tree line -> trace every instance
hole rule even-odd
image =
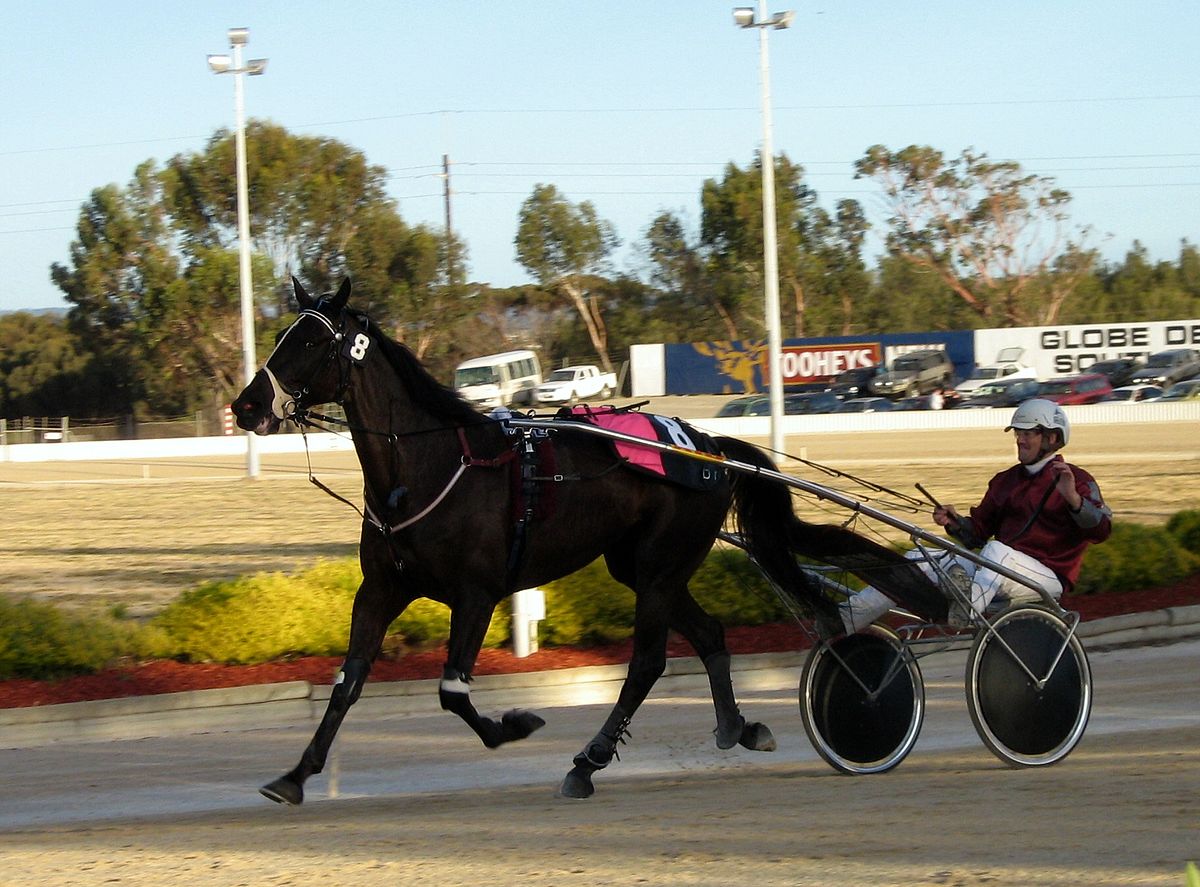
[[[513,251],[533,282],[508,289],[469,279],[468,246],[445,229],[406,223],[385,191],[387,171],[344,143],[253,120],[246,129],[258,351],[263,356],[292,313],[290,276],[298,276],[312,292],[333,289],[344,274],[353,278],[357,303],[445,380],[459,360],[514,344],[541,343],[546,363],[568,358],[612,366],[630,344],[764,338],[761,155],[702,183],[698,231],[672,211],[656,215],[634,243],[640,266],[632,273],[612,270],[618,234],[589,201],[572,202],[552,184],[537,184],[520,209]],[[1200,250],[1184,239],[1177,258],[1154,261],[1136,241],[1120,262],[1101,261],[1094,231],[1069,219],[1070,195],[1051,180],[969,149],[954,157],[921,145],[892,150],[877,144],[855,163],[855,175],[878,186],[887,211],[883,253],[869,265],[863,251],[870,225],[858,200],[844,199],[826,210],[801,167],[782,154],[774,158],[783,334],[787,337],[1178,318],[1200,316]],[[70,308],[64,317],[20,312],[0,317],[0,415],[158,418],[223,407],[241,386],[242,365],[233,134],[219,129],[201,151],[138,165],[127,185],[97,187],[81,207],[69,257],[49,270]]]

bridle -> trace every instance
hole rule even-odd
[[[276,343],[272,356],[306,316],[316,319],[327,329],[331,336],[325,357],[314,364],[304,381],[291,391],[284,387],[269,366],[270,356],[262,367],[274,391],[271,407],[272,412],[279,420],[290,419],[300,426],[305,439],[305,450],[307,455],[307,429],[330,431],[322,423],[339,425],[349,430],[384,437],[394,445],[403,437],[451,430],[443,427],[400,433],[356,426],[343,419],[314,412],[304,405],[303,398],[310,394],[313,380],[333,361],[337,361],[338,385],[330,402],[341,406],[350,385],[352,365],[363,361],[373,342],[365,331],[359,331],[352,340],[347,339],[345,312],[341,313],[337,326],[319,307],[304,309]],[[496,458],[480,458],[473,456],[463,426],[455,426],[462,452],[457,469],[443,488],[425,508],[407,519],[391,525],[374,514],[369,505],[363,510],[322,483],[313,473],[309,458],[309,481],[334,498],[352,507],[364,519],[388,537],[420,521],[436,508],[455,486],[469,467],[497,468],[517,460],[516,447],[509,447]]]
[[[292,420],[303,426],[308,424],[309,409],[303,404],[303,398],[310,394],[312,382],[326,367],[330,362],[336,360],[338,368],[338,384],[331,402],[341,405],[350,384],[350,365],[353,361],[353,355],[342,354],[342,344],[346,341],[345,312],[341,314],[338,326],[316,308],[302,309],[298,317],[279,339],[272,353],[263,364],[263,370],[272,387],[273,397],[270,407],[272,414],[279,420]],[[305,317],[316,319],[329,331],[331,337],[324,359],[316,362],[304,380],[292,390],[285,388],[270,367],[270,359]],[[365,355],[366,346],[356,342],[355,346]],[[370,343],[364,332],[358,336]]]

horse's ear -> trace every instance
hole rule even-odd
[[[292,280],[296,299],[300,308],[305,310],[314,308],[316,303],[308,294],[298,279],[293,275]]]
[[[340,313],[345,307],[349,299],[352,288],[350,278],[346,276],[343,280],[331,303],[331,308],[333,313]]]

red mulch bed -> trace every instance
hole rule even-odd
[[[0,709],[182,691],[300,680],[321,684],[330,682],[341,664],[341,657],[305,657],[299,659],[248,666],[189,664],[162,660],[54,681],[16,680],[0,681]],[[478,657],[475,675],[537,671],[628,662],[632,642],[597,647],[545,647],[530,656],[518,660],[507,649],[483,649]],[[1067,605],[1086,621],[1110,616],[1200,603],[1200,573],[1179,583],[1142,591],[1068,598]],[[808,646],[809,638],[794,622],[756,626],[733,626],[726,629],[727,646],[734,654],[793,651]],[[444,647],[377,661],[372,669],[371,680],[384,681],[439,678],[445,657]],[[690,646],[672,635],[668,654],[673,657],[693,655]]]

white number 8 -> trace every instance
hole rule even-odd
[[[362,361],[365,357],[368,349],[371,343],[369,337],[365,334],[360,332],[356,335],[352,345],[349,351],[349,356],[356,361]]]
[[[682,448],[695,451],[697,448],[695,444],[679,423],[666,417],[660,416],[653,417],[667,432],[673,443]]]

